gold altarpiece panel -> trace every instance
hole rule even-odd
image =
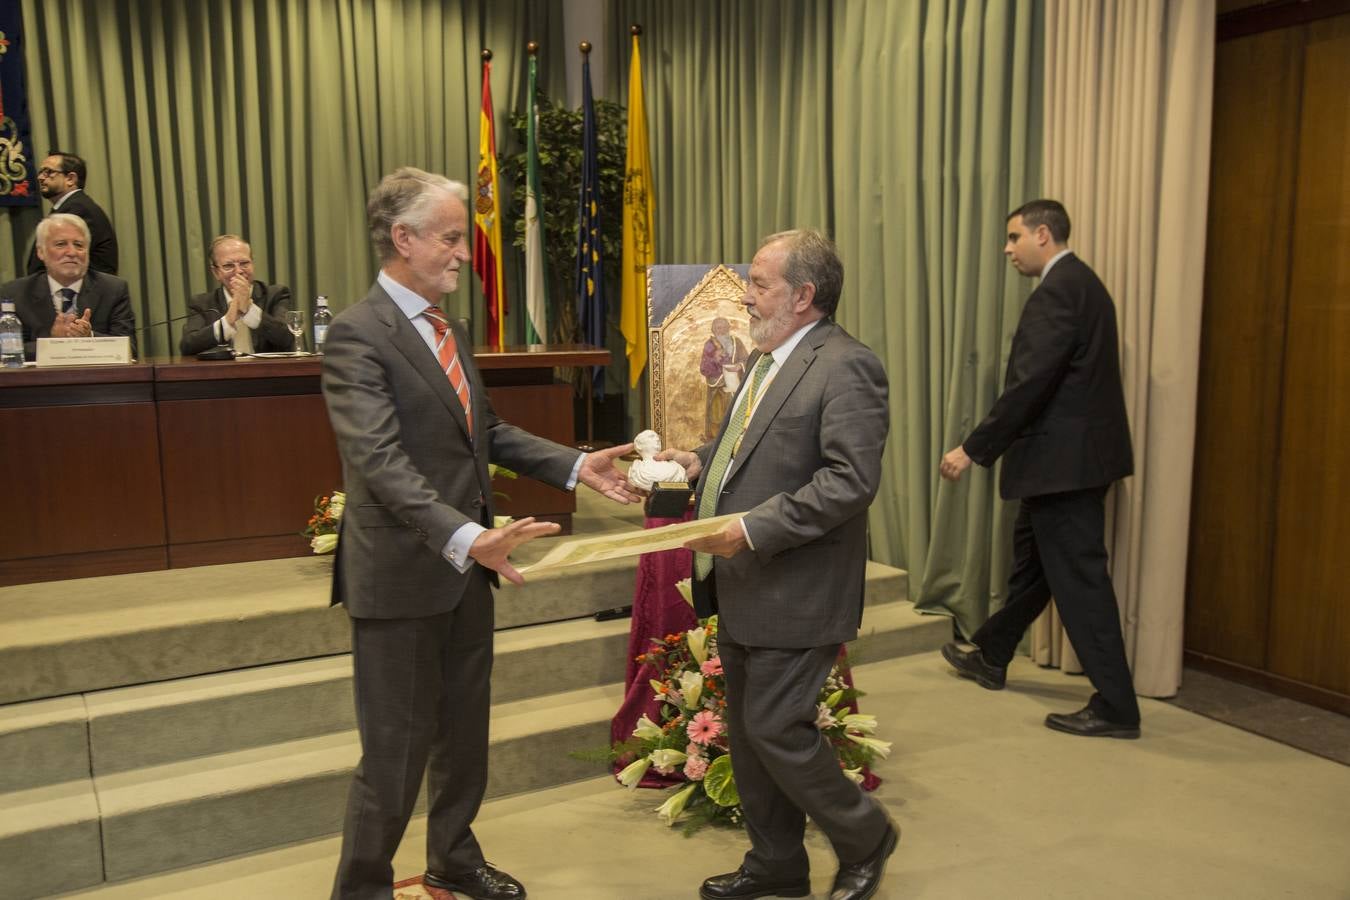
[[[727,405],[744,375],[744,361],[753,347],[748,332],[749,318],[742,303],[749,266],[743,265],[678,265],[649,267],[647,280],[649,337],[649,398],[652,426],[667,448],[693,449],[717,437]]]

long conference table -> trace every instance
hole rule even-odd
[[[0,586],[73,578],[305,555],[311,551],[301,532],[313,510],[315,498],[342,487],[341,465],[320,389],[320,356],[227,361],[153,360],[128,365],[0,369],[0,455],[5,483],[0,511]],[[474,351],[494,408],[501,418],[562,444],[575,444],[571,386],[554,378],[554,367],[607,365],[610,353],[587,345],[538,345]],[[495,480],[499,514],[539,516],[570,528],[575,496],[523,477]]]

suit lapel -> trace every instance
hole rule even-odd
[[[729,480],[752,453],[782,406],[815,360],[817,351],[834,325],[828,320],[822,320],[823,324],[807,332],[778,371],[756,409],[745,433],[740,451],[733,459],[727,474]],[[752,370],[759,357],[757,353],[754,358],[747,362],[747,369]]]
[[[55,311],[50,295],[47,275],[45,271],[33,276],[33,282],[29,292],[22,302],[26,305],[33,320],[37,322],[39,326],[33,333],[32,338],[49,337],[55,320]]]
[[[406,359],[415,371],[424,378],[459,426],[466,438],[472,441],[463,407],[451,388],[449,380],[440,367],[437,358],[413,325],[383,289],[377,284],[371,298],[378,317],[388,328],[390,342]]]

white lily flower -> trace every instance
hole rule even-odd
[[[864,779],[861,766],[860,768],[846,769],[842,770],[846,776],[856,783],[861,784]]]
[[[841,721],[847,730],[869,735],[874,734],[877,727],[877,720],[875,715],[853,713],[844,716]]]
[[[878,739],[864,736],[852,733],[846,733],[846,737],[852,741],[871,750],[883,759],[887,757],[891,751],[892,743]]]
[[[838,705],[842,699],[843,695],[843,690],[837,690],[831,694],[826,698],[825,703],[832,709]]]
[[[830,707],[827,703],[822,702],[818,704],[818,715],[815,724],[818,729],[823,730],[838,724],[834,716]]]
[[[633,732],[634,737],[644,740],[654,740],[658,739],[662,736],[663,732],[660,726],[653,722],[644,714],[639,720]]]
[[[649,684],[652,688],[655,699],[662,700],[666,700],[666,687],[663,681],[655,679],[650,679]]]
[[[669,826],[673,826],[676,820],[683,812],[692,794],[697,787],[697,783],[691,783],[677,792],[663,803],[656,811],[657,815]]]
[[[687,758],[687,754],[682,751],[671,749],[659,749],[652,752],[649,756],[649,761],[659,769],[671,770],[675,767],[683,764]]]
[[[675,587],[683,599],[692,607],[693,603],[691,579],[685,578],[675,583]]]
[[[506,515],[497,515],[493,517],[493,528],[502,528],[508,525],[513,521],[513,517]]]
[[[651,759],[645,757],[637,760],[623,769],[617,776],[621,784],[630,789],[635,789],[641,781],[652,763]]]
[[[337,491],[332,494],[329,505],[329,511],[334,519],[340,519],[345,509],[346,497],[345,492]]]
[[[705,680],[700,672],[692,671],[685,671],[680,674],[680,685],[685,704],[690,709],[697,708]]]
[[[316,554],[326,554],[334,551],[338,542],[338,534],[327,534],[317,535],[312,538],[311,543],[312,550]]]
[[[701,627],[697,627],[686,632],[686,639],[692,655],[697,663],[701,666],[708,658],[707,645],[707,632]]]

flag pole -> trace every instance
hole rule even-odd
[[[587,444],[592,446],[594,441],[593,418],[593,375],[590,371],[583,369],[586,389],[586,420]],[[582,40],[579,44],[579,48],[584,60],[588,60],[592,47],[590,41]]]

